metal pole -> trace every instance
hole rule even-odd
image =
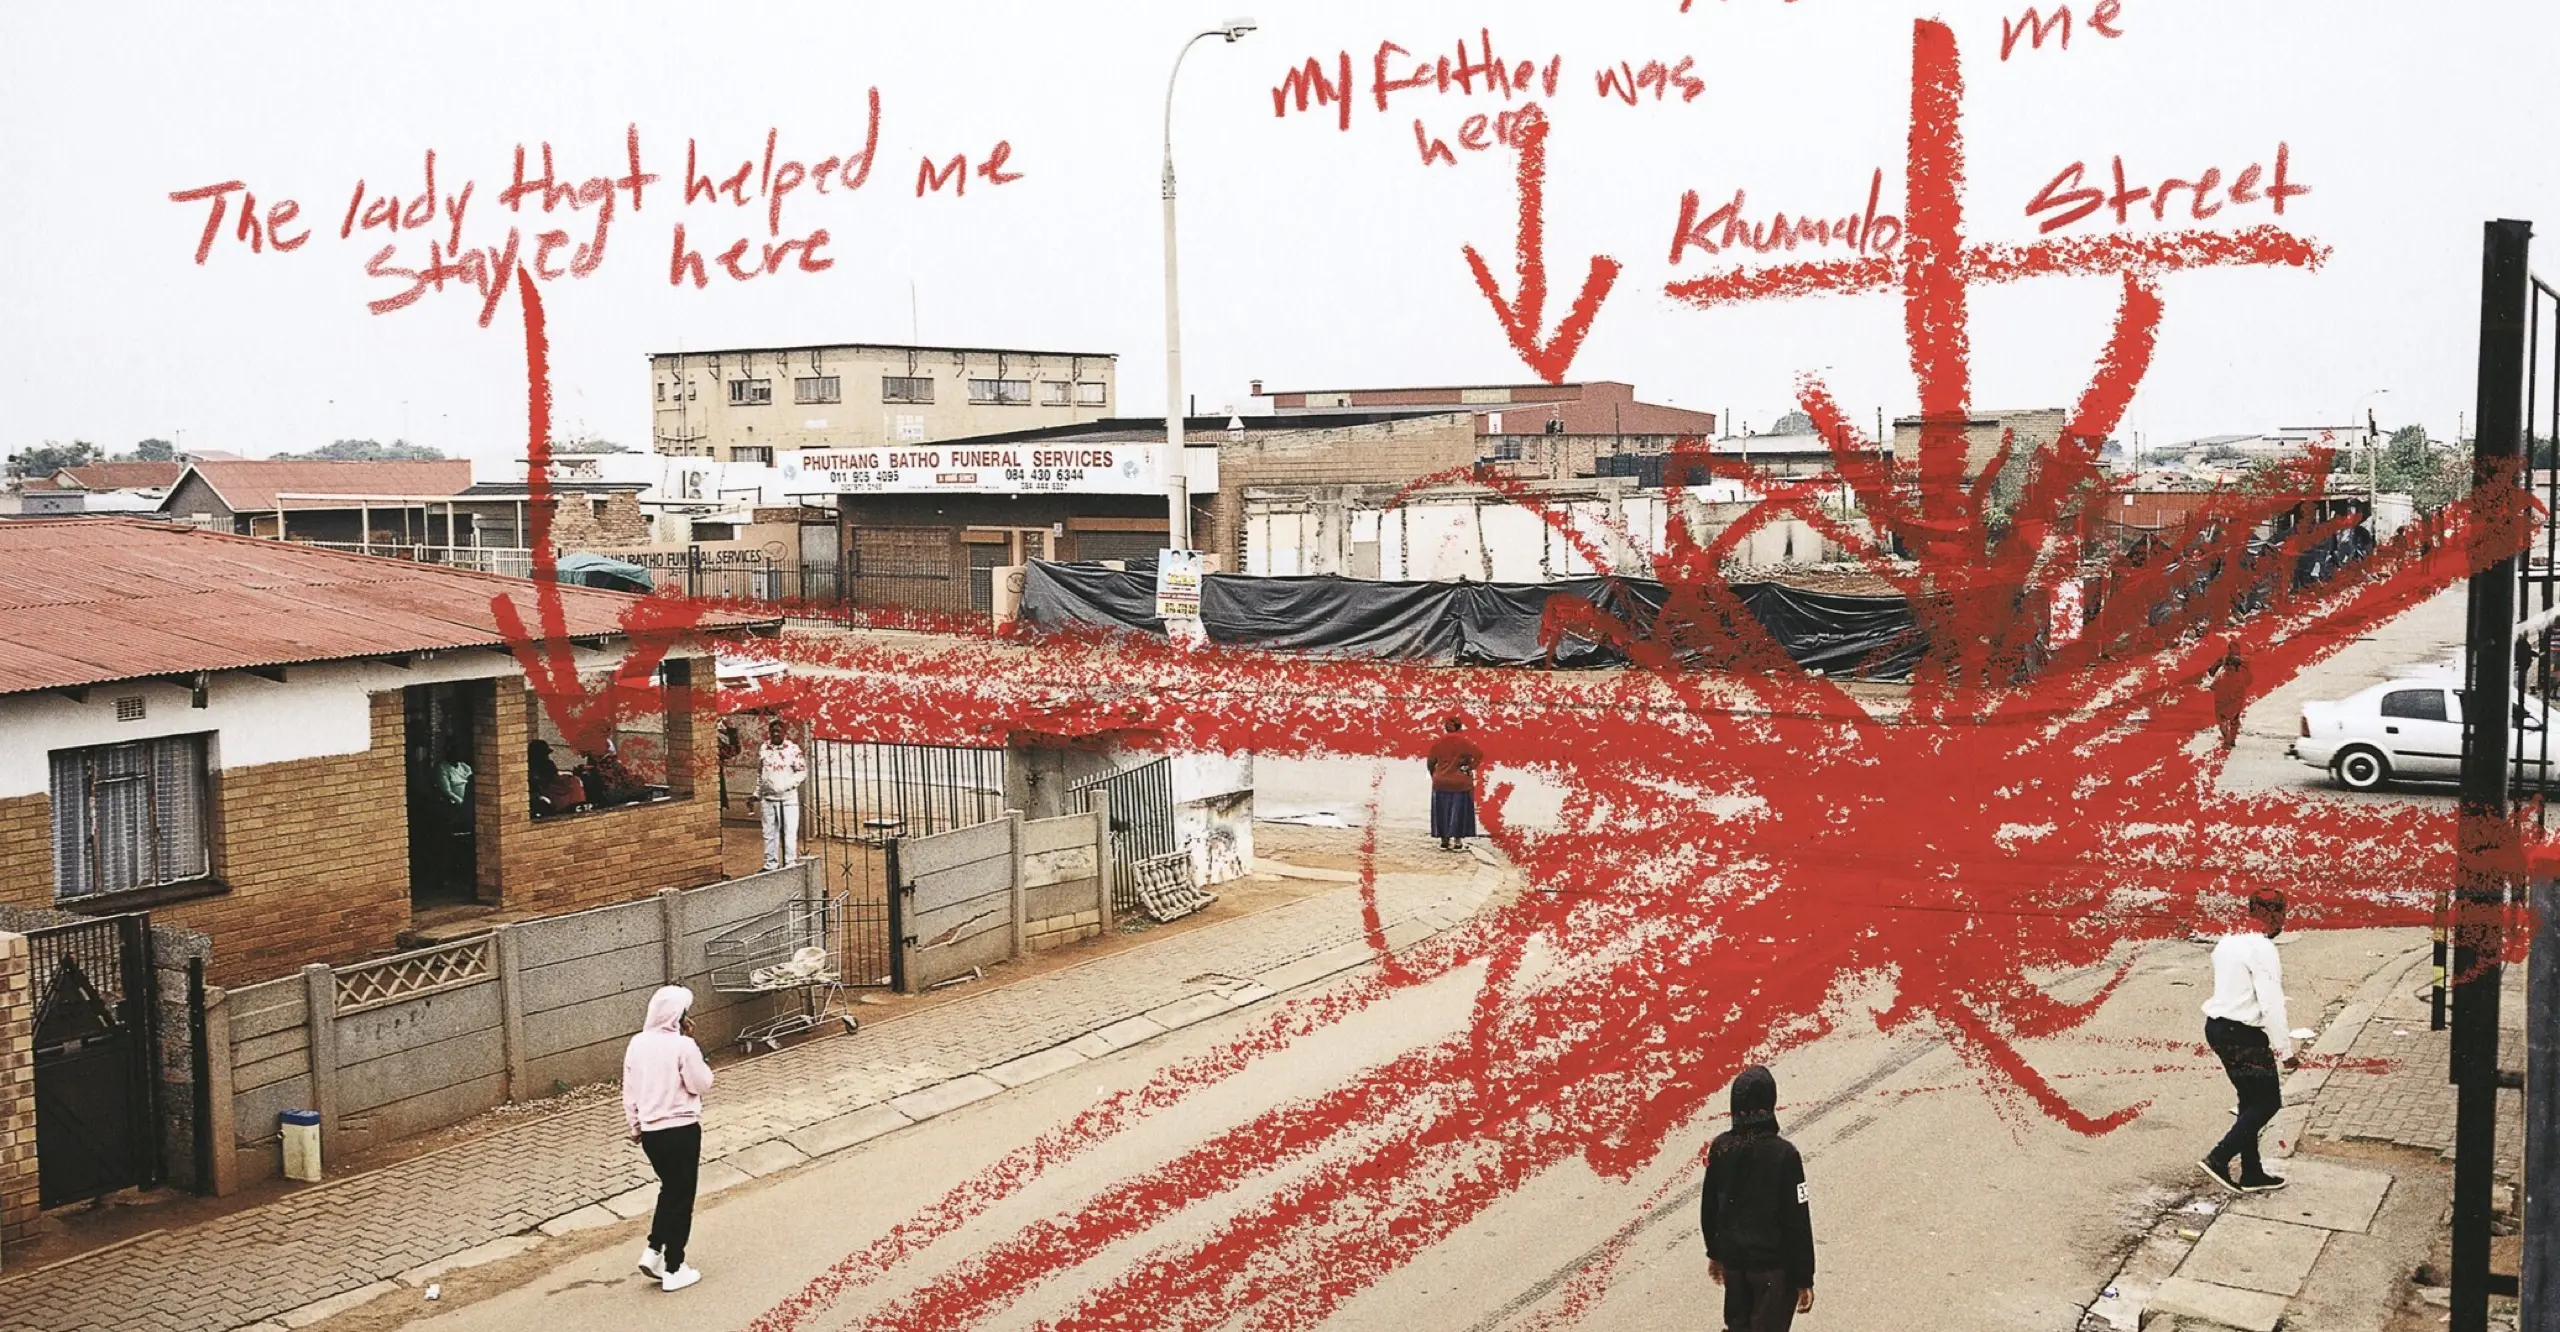
[[[1176,215],[1176,179],[1171,144],[1171,119],[1175,86],[1183,60],[1200,39],[1217,36],[1232,44],[1254,29],[1253,20],[1239,17],[1195,34],[1184,43],[1169,74],[1164,104],[1161,178],[1166,338],[1166,456],[1162,473],[1168,508],[1167,546],[1174,549],[1190,550],[1192,542],[1184,436],[1185,399],[1181,372]]]
[[[2553,1135],[2560,1132],[2560,920],[2553,911],[2553,878],[2532,881],[2529,902],[2536,912],[2527,963],[2527,1013],[2524,1085],[2525,1139],[2519,1291],[2522,1327],[2547,1326],[2560,1316],[2560,1147]],[[2547,612],[2553,599],[2552,577],[2560,576],[2560,559],[2554,559],[2554,532],[2546,520],[2544,531],[2543,601]],[[2530,290],[2535,320],[2534,373],[2541,374],[2540,316],[2544,290]],[[2545,417],[2546,429],[2560,421],[2560,374],[2553,375],[2550,391],[2554,410]],[[2547,712],[2540,741],[2546,766],[2549,759],[2551,721]],[[2545,505],[2560,499],[2560,471],[2554,471]],[[2549,680],[2550,664],[2547,654],[2543,661],[2544,680]],[[2528,405],[2525,420],[2529,428],[2534,414]]]
[[[1190,549],[1188,485],[1184,446],[1184,413],[1180,347],[1176,205],[1176,177],[1171,147],[1170,126],[1175,85],[1181,64],[1194,44],[1208,33],[1199,33],[1185,43],[1168,78],[1164,110],[1161,179],[1166,347],[1166,452],[1163,474],[1168,508],[1167,545],[1173,549]]]
[[[2494,1179],[2498,1075],[2501,921],[2509,884],[2496,852],[2506,838],[2509,685],[2518,563],[2511,556],[2473,574],[2469,586],[2468,651],[2457,864],[2450,1073],[2457,1095],[2450,1329],[2454,1332],[2486,1332],[2491,1203]],[[2530,224],[2501,219],[2485,224],[2474,456],[2474,494],[2493,486],[2516,487],[2520,439]],[[2491,504],[2493,516],[2515,505]]]

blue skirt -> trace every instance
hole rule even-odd
[[[1472,791],[1434,791],[1430,819],[1432,836],[1441,839],[1462,839],[1478,835]]]

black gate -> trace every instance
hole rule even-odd
[[[1136,867],[1141,861],[1178,851],[1168,759],[1158,759],[1140,766],[1084,781],[1069,787],[1069,808],[1090,808],[1092,792],[1107,796],[1111,832],[1114,914],[1124,916],[1138,909]]]
[[[29,932],[34,1006],[34,1075],[41,1204],[48,1207],[98,1197],[129,1186],[155,1186],[163,1178],[158,1143],[156,1000],[147,915],[131,914],[39,929]]]
[[[809,742],[810,780],[804,788],[811,843],[827,868],[829,893],[844,901],[840,970],[847,984],[884,987],[895,984],[892,844],[898,837],[922,836],[997,819],[1004,814],[1002,750],[874,743],[813,737]]]

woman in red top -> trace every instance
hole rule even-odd
[[[1477,834],[1473,794],[1474,777],[1484,758],[1479,748],[1463,734],[1463,719],[1453,715],[1445,720],[1445,734],[1435,741],[1425,761],[1432,778],[1431,831],[1445,851],[1463,850],[1464,840]]]

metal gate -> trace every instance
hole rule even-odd
[[[928,835],[999,818],[1003,816],[1003,750],[891,744],[813,737],[809,742],[810,780],[804,787],[811,845],[826,867],[829,893],[845,900],[840,945],[846,984],[887,987],[899,980],[892,941],[896,925],[890,845],[898,837]]]
[[[156,1001],[147,915],[130,914],[29,931],[34,1007],[34,1080],[40,1201],[48,1207],[160,1182]]]
[[[1170,760],[1162,759],[1069,786],[1069,808],[1091,808],[1093,792],[1108,798],[1113,868],[1113,907],[1116,916],[1137,910],[1138,862],[1178,850],[1170,778]]]

